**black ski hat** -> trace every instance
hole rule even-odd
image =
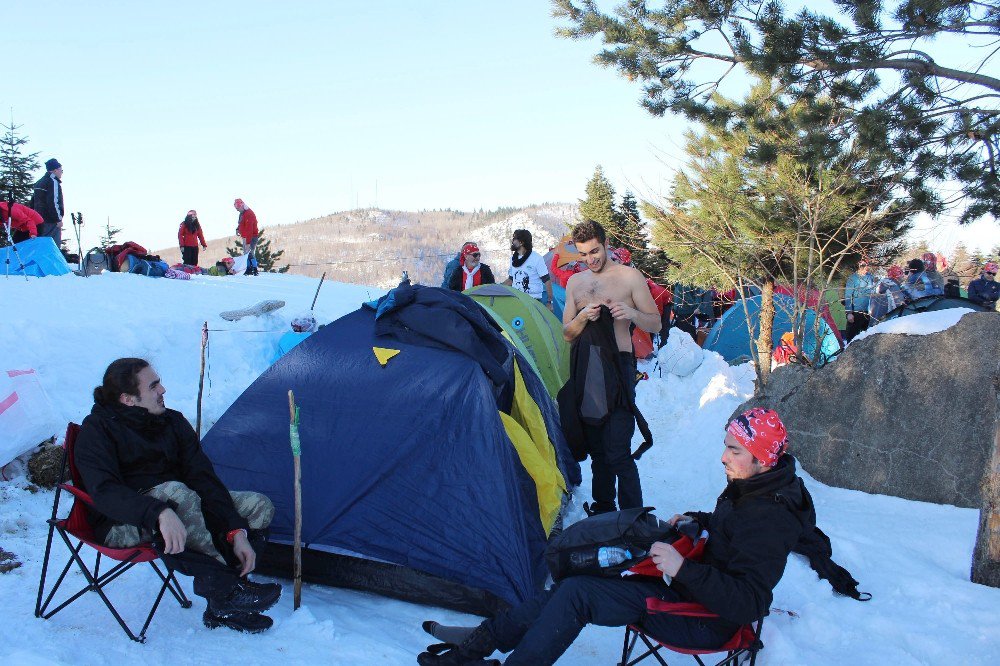
[[[915,258],[908,262],[907,267],[909,270],[924,271],[925,269],[925,264],[921,259]]]
[[[62,167],[62,166],[56,158],[51,158],[45,162],[45,167],[49,172],[53,171]]]

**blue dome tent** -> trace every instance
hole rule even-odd
[[[546,580],[543,547],[571,488],[580,483],[580,473],[559,430],[557,411],[541,380],[476,303],[466,296],[438,288],[401,285],[372,307],[364,307],[322,328],[283,357],[245,391],[204,437],[204,448],[228,488],[260,491],[271,498],[277,511],[270,530],[273,542],[262,558],[266,571],[286,575],[291,568],[290,544],[293,532],[292,458],[288,441],[288,390],[293,390],[301,411],[304,577],[308,580],[363,589],[413,601],[485,614],[534,596]]]

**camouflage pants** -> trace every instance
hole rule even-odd
[[[185,548],[206,554],[225,564],[225,559],[215,547],[212,536],[206,526],[204,516],[201,509],[201,499],[197,493],[179,481],[170,481],[156,486],[145,493],[163,501],[174,501],[178,506],[176,513],[187,530],[187,536]],[[231,497],[238,513],[248,521],[250,529],[259,530],[267,527],[273,518],[274,508],[269,498],[259,493],[247,491],[230,491]],[[117,548],[127,548],[151,539],[153,535],[143,528],[141,535],[138,527],[130,525],[117,525],[110,530],[105,541],[106,545]]]

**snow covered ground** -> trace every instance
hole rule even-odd
[[[134,354],[150,359],[163,377],[167,403],[195,420],[201,322],[212,328],[205,405],[205,421],[210,425],[269,364],[278,338],[293,315],[309,307],[317,281],[295,276],[200,278],[185,282],[112,274],[90,278],[0,279],[0,299],[5,313],[0,328],[0,367],[36,368],[60,417],[79,421],[90,410],[92,390],[110,359]],[[827,487],[806,476],[823,528],[833,540],[835,559],[854,574],[874,597],[868,604],[837,596],[795,555],[775,593],[773,608],[795,613],[775,612],[765,621],[761,664],[986,664],[1000,659],[1000,591],[967,581],[978,512]],[[138,659],[149,665],[229,663],[415,664],[415,656],[430,640],[420,629],[422,619],[474,623],[474,618],[361,593],[309,585],[304,586],[302,609],[293,613],[290,588],[272,612],[275,628],[256,637],[202,627],[200,599],[190,611],[165,598],[143,646],[129,642],[93,594],[46,622],[32,617],[52,494],[30,492],[23,477],[0,483],[0,545],[17,554],[25,565],[0,577],[1,665],[112,664]],[[752,391],[752,371],[746,366],[733,368],[711,353],[690,377],[654,376],[639,385],[639,403],[650,423],[657,444],[639,463],[647,502],[665,516],[684,509],[711,508],[725,481],[719,459],[725,419]],[[621,629],[588,627],[560,663],[586,666],[615,664],[621,649]],[[326,283],[316,307],[321,323],[348,312],[379,292],[358,286]],[[116,582],[110,592],[128,618],[138,619],[138,600],[148,593],[153,578],[142,572]],[[286,308],[267,316],[228,324],[217,313],[272,298],[286,300]],[[589,489],[589,469],[585,468],[583,494]]]

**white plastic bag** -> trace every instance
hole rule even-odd
[[[658,354],[659,365],[662,370],[681,377],[690,375],[703,363],[704,351],[688,333],[674,327],[670,332],[666,343],[660,350]]]
[[[56,434],[66,427],[66,423],[58,417],[39,380],[38,374],[32,369],[0,370],[0,465],[5,465],[21,454]]]

